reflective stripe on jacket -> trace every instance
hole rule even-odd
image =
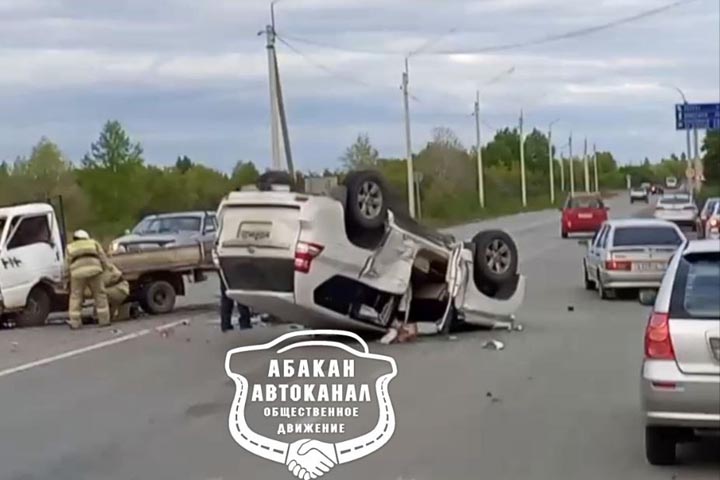
[[[83,240],[75,240],[67,246],[67,253],[66,257],[71,278],[88,278],[93,277],[102,273],[106,262],[106,256],[100,245],[95,240],[89,239]]]

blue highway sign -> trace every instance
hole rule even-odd
[[[691,129],[710,130],[716,130],[720,129],[720,103],[718,104],[678,104],[675,106],[676,130],[687,130]]]

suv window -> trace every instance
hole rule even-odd
[[[565,208],[594,208],[592,209],[604,208],[604,205],[601,199],[597,198],[587,197],[578,197],[572,198],[572,197],[567,200]]]
[[[16,217],[11,222],[11,231],[20,222],[13,236],[8,243],[8,250],[30,245],[41,243],[51,243],[51,234],[48,222],[48,214],[25,217]]]
[[[674,228],[658,226],[659,227],[620,227],[615,230],[613,241],[613,245],[621,247],[626,246],[638,246],[655,245],[680,246],[684,241]]]
[[[714,253],[687,255],[679,262],[671,300],[670,313],[673,317],[716,320],[720,318],[720,280],[720,254]]]
[[[206,217],[205,224],[205,233],[211,233],[216,232],[217,228],[217,220],[215,215],[210,215]]]

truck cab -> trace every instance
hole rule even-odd
[[[0,318],[14,314],[23,326],[43,325],[51,309],[56,287],[62,283],[64,264],[64,251],[60,228],[52,206],[44,203],[35,203],[17,206],[0,208]]]

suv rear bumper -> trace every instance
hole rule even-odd
[[[709,375],[686,374],[680,371],[676,363],[672,361],[646,360],[643,364],[641,384],[642,402],[646,425],[655,426],[667,426],[697,428],[709,428],[716,429],[720,428],[720,375]]]

